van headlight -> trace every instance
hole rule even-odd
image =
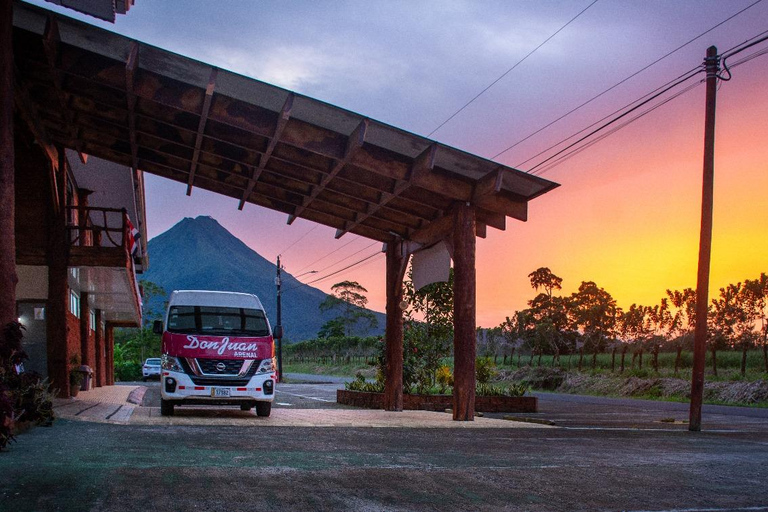
[[[277,366],[275,358],[270,358],[268,359],[264,359],[260,364],[257,370],[257,373],[270,373],[276,371]]]
[[[161,357],[161,366],[163,370],[178,372],[183,372],[183,369],[180,364],[178,358],[164,354]]]

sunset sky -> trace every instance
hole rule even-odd
[[[527,159],[700,64],[709,45],[716,45],[721,53],[768,29],[768,1],[743,0],[715,1],[592,0],[533,2],[511,1],[419,1],[169,2],[139,0],[114,26],[41,1],[35,3],[147,43],[307,95],[417,134],[425,136],[589,5],[587,10],[429,138],[488,159],[649,64],[654,65],[573,114],[493,159],[525,171],[542,159]],[[477,244],[478,324],[487,327],[497,325],[534,296],[526,275],[544,265],[563,278],[563,295],[573,293],[584,279],[594,281],[613,295],[621,306],[657,303],[667,288],[695,287],[699,231],[705,88],[702,84],[543,174],[563,186],[529,203],[529,222],[507,221],[507,231],[490,230]],[[717,110],[715,200],[711,290],[768,272],[768,58],[765,54],[733,69],[733,79],[720,85]],[[197,189],[187,198],[183,185],[147,175],[147,213],[150,239],[184,218],[207,214],[272,262],[280,252],[287,272],[322,271],[301,278],[305,283],[372,254],[379,243],[330,268],[324,268],[373,243],[349,234],[335,241],[334,230],[301,219],[288,227],[285,215],[251,205],[238,212],[237,201]],[[356,280],[368,289],[371,307],[384,311],[384,255],[368,263],[312,285],[327,291],[339,280]],[[752,4],[747,10],[661,61],[663,56]],[[768,48],[768,41],[731,60]],[[321,261],[315,261],[352,240],[356,240]]]

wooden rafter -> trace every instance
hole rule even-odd
[[[136,98],[134,91],[135,74],[138,64],[139,45],[136,41],[132,41],[130,51],[125,66],[125,80],[126,100],[128,116],[128,131],[132,166],[134,174],[138,171],[138,151],[136,135],[136,119],[135,110]]]
[[[514,198],[511,194],[505,194],[502,189],[502,185],[504,169],[499,167],[476,182],[473,189],[471,202],[478,207],[497,212],[501,212],[505,215],[510,216],[519,220],[527,221],[527,201],[523,199]]]
[[[282,108],[276,124],[274,132],[269,141],[267,148],[261,156],[258,167],[253,170],[247,186],[239,203],[238,209],[242,210],[246,201],[251,194],[261,174],[264,170],[268,161],[271,157],[274,150],[290,118],[294,98],[294,94],[290,92]]]
[[[199,121],[193,156],[189,171],[186,195],[190,196],[197,167],[200,151],[206,123],[208,118],[211,102],[215,87],[218,68],[213,67],[211,72],[208,84],[206,88],[205,95]]]
[[[63,81],[62,72],[58,69],[57,62],[59,58],[59,49],[60,37],[57,20],[50,14],[47,19],[43,39],[43,44],[44,50],[51,74],[55,89],[55,94],[59,102],[70,132],[75,143],[75,148],[79,155],[81,160],[85,163],[81,144],[78,137],[76,121],[72,112],[67,103],[66,94],[63,88]]]
[[[350,135],[348,139],[343,157],[336,161],[332,170],[327,175],[323,177],[318,185],[314,186],[310,194],[288,219],[289,225],[306,209],[311,202],[315,200],[318,196],[349,162],[356,152],[363,146],[368,125],[368,121],[364,119],[360,123]]]
[[[348,224],[342,229],[337,231],[335,237],[337,239],[358,226],[395,198],[399,196],[413,183],[424,179],[423,176],[431,172],[434,167],[435,158],[437,150],[437,144],[432,144],[419,155],[414,160],[411,166],[410,172],[407,180],[398,181],[392,193],[382,192],[380,201],[378,204],[370,206],[367,212],[358,214],[354,222]]]

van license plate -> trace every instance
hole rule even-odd
[[[212,388],[211,391],[211,396],[214,397],[229,397],[230,395],[230,389],[228,388]]]

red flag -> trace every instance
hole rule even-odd
[[[130,218],[126,218],[128,231],[128,245],[129,253],[133,256],[138,248],[137,240],[140,239],[140,232],[135,228],[130,220]]]

